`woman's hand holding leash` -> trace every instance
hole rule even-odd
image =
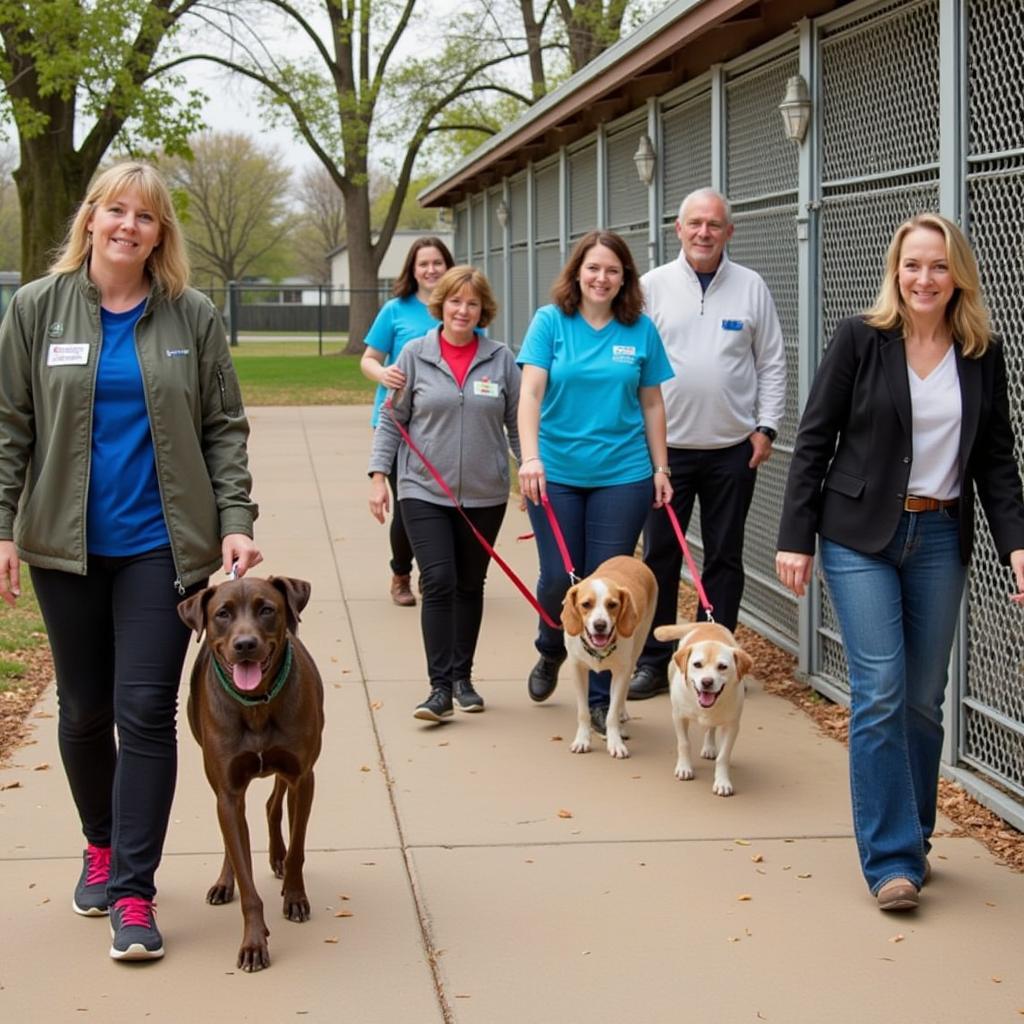
[[[225,535],[222,540],[223,571],[228,575],[233,575],[233,578],[241,578],[245,573],[263,560],[262,554],[251,538],[244,534],[237,533]]]
[[[519,483],[522,496],[537,506],[546,495],[546,477],[543,463],[538,456],[530,456],[523,459],[519,467]]]
[[[1018,549],[1011,552],[1009,557],[1011,568],[1014,574],[1016,588],[1017,592],[1010,595],[1010,600],[1014,603],[1020,605],[1024,604],[1024,549]]]
[[[654,487],[654,508],[660,508],[670,503],[673,495],[673,490],[668,475],[664,472],[655,472],[653,477]]]

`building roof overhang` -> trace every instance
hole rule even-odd
[[[848,0],[674,0],[630,35],[614,45],[534,105],[520,118],[481,145],[447,174],[437,179],[417,196],[422,206],[449,206],[524,168],[531,160],[540,160],[593,131],[597,125],[614,119],[705,72],[712,65],[732,59],[794,27],[801,18],[816,16],[844,5]]]

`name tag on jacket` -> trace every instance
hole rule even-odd
[[[47,366],[77,365],[87,365],[90,345],[86,343],[51,343],[48,349]]]
[[[488,379],[478,380],[473,382],[473,391],[474,395],[486,397],[500,397],[500,389],[497,383]]]

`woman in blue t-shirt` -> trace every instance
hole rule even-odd
[[[585,577],[610,556],[633,554],[650,506],[668,503],[672,494],[667,465],[666,426],[660,384],[673,375],[656,327],[642,311],[643,299],[633,258],[623,238],[611,232],[593,231],[581,238],[550,291],[554,303],[537,310],[517,359],[523,369],[518,425],[523,457],[518,476],[537,541],[540,565],[536,596],[549,615],[556,619],[570,582],[540,499],[546,495],[554,511],[577,573]],[[559,667],[566,657],[563,633],[540,622],[536,646],[541,656],[528,678],[531,699],[543,702],[556,688]],[[609,702],[609,673],[590,673],[591,726],[603,737]]]
[[[431,292],[444,273],[454,265],[453,257],[442,240],[433,236],[423,236],[412,243],[393,291],[394,297],[382,307],[364,340],[366,345],[360,364],[364,376],[378,384],[371,417],[371,426],[375,428],[379,421],[381,408],[389,389],[400,389],[405,383],[405,376],[397,367],[398,356],[407,342],[423,336],[438,323],[428,310]],[[413,552],[402,521],[400,503],[394,499],[390,533],[392,581],[390,590],[392,599],[399,606],[413,606],[417,603],[410,584],[413,559]],[[397,493],[396,467],[392,466],[388,478],[393,496]]]

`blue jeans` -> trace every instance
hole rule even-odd
[[[959,556],[958,525],[954,512],[904,513],[894,536],[883,551],[869,556],[822,538],[821,561],[842,633],[849,672],[851,703],[849,750],[854,828],[863,872],[872,894],[892,878],[905,877],[920,887],[936,816],[937,784],[943,734],[941,706],[947,681],[948,665],[966,573]]]
[[[547,482],[547,494],[566,543],[577,575],[581,578],[590,574],[604,561],[616,555],[633,555],[648,511],[653,501],[653,479],[646,478],[633,483],[595,488],[585,488]],[[562,602],[571,584],[543,507],[527,502],[527,509],[537,542],[540,570],[536,593],[540,604],[555,621],[559,620]],[[540,654],[551,657],[564,657],[565,650],[563,633],[540,621],[536,646]],[[589,702],[591,706],[608,706],[610,698],[610,672],[590,672]]]

